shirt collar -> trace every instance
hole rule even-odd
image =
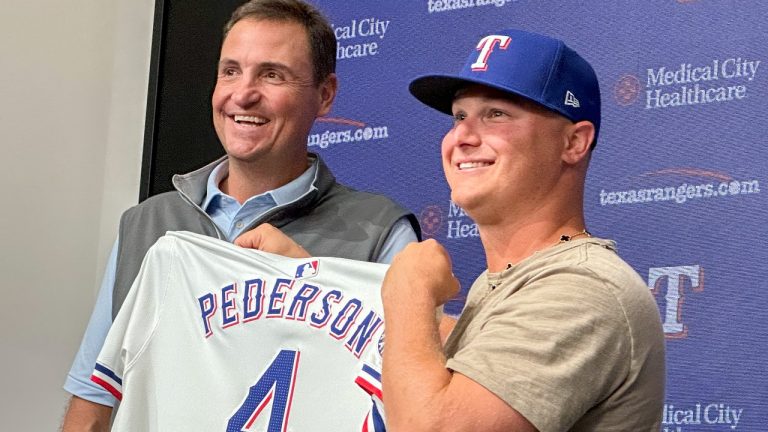
[[[256,196],[270,195],[278,206],[289,203],[298,199],[315,188],[313,182],[316,176],[318,168],[318,158],[309,158],[310,166],[300,176],[288,183],[275,189]],[[209,213],[209,205],[218,205],[218,201],[227,195],[222,192],[218,186],[223,179],[228,175],[228,160],[225,159],[213,169],[208,178],[206,188],[206,195],[200,207]]]

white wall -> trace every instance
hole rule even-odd
[[[0,184],[4,193],[0,197],[0,288],[2,292],[0,320],[0,384],[0,415],[3,430],[57,430],[67,397],[61,387],[88,319],[104,264],[114,237],[120,212],[137,201],[154,3],[150,0],[40,0],[4,0],[0,20],[0,139],[2,166]]]

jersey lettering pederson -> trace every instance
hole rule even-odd
[[[130,292],[107,337],[91,379],[106,388],[121,401],[114,423],[113,431],[331,431],[384,431],[381,404],[380,364],[384,330],[380,287],[387,265],[336,258],[293,259],[242,248],[212,238],[186,232],[169,232],[149,250]]]

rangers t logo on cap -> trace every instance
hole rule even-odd
[[[510,36],[498,35],[489,35],[481,39],[477,46],[477,49],[480,53],[476,61],[471,65],[472,71],[486,71],[488,66],[487,64],[488,58],[493,51],[497,42],[500,48],[506,50],[511,40]]]

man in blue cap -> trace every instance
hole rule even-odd
[[[665,381],[664,342],[658,307],[643,280],[617,255],[614,242],[594,237],[587,231],[583,213],[584,180],[600,126],[600,92],[595,72],[586,60],[559,40],[516,30],[507,30],[482,37],[459,74],[422,76],[411,83],[410,91],[419,101],[455,118],[442,143],[442,162],[453,200],[477,223],[488,266],[471,287],[464,310],[445,345],[441,346],[434,310],[456,294],[459,288],[447,252],[434,240],[411,244],[395,258],[382,287],[387,332],[382,379],[388,430],[396,431],[659,431]]]

